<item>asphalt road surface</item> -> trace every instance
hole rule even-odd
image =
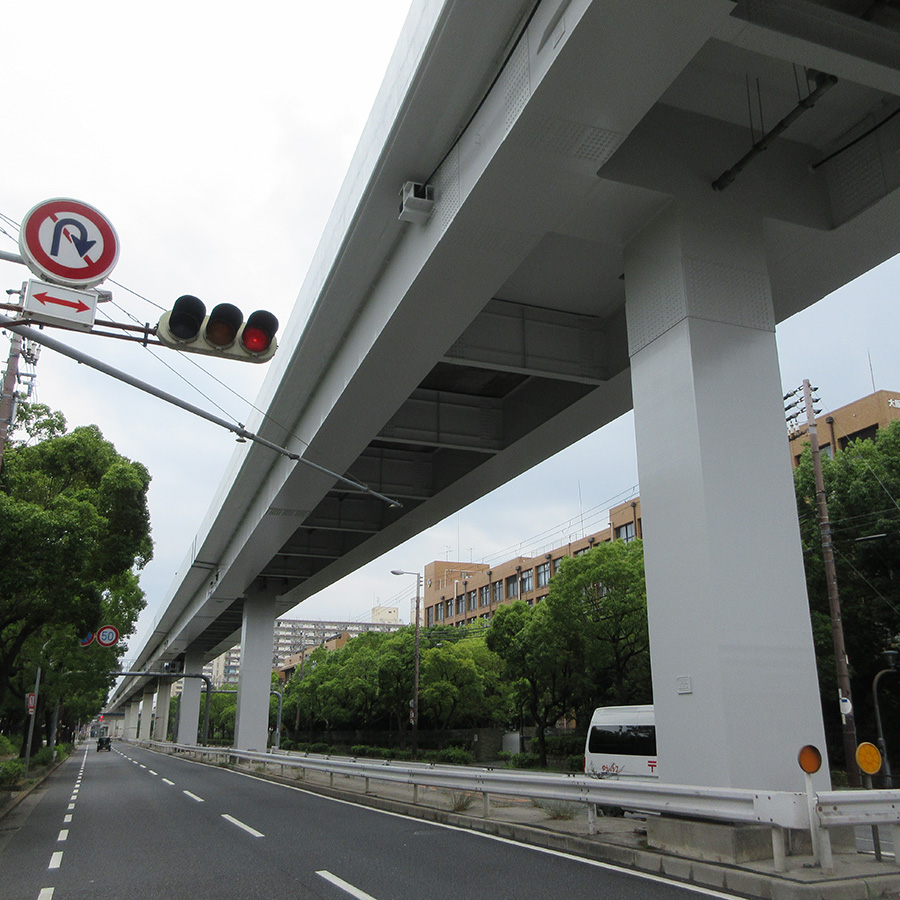
[[[574,900],[686,900],[705,897],[733,899],[730,894],[681,885],[667,880],[459,829],[365,808],[312,793],[114,742],[112,752],[97,752],[93,741],[76,751],[41,787],[0,822],[0,900],[347,900],[547,900],[548,896]]]

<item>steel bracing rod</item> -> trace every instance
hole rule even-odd
[[[35,329],[19,324],[13,319],[0,315],[0,325],[20,335],[50,348],[72,359],[154,396],[217,425],[245,439],[255,442],[288,458],[317,470],[353,487],[358,491],[371,495],[393,507],[402,507],[401,503],[382,494],[361,483],[315,463],[244,428],[206,411],[174,395],[168,393],[133,376],[69,346]]]

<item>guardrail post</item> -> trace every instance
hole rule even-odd
[[[818,827],[821,857],[821,868],[826,875],[834,875],[834,864],[830,836],[826,828]]]
[[[419,799],[419,786],[417,782],[413,786],[413,803],[418,805]]]
[[[334,772],[330,770],[329,775],[329,783],[332,788],[334,785]]]
[[[774,871],[780,873],[786,871],[785,847],[785,837],[784,828],[773,824],[771,832],[773,853]]]
[[[483,817],[487,819],[490,815],[490,807],[491,803],[490,798],[490,793],[486,791],[483,794]]]
[[[900,852],[897,852],[897,848],[900,848],[900,825],[895,824],[891,826],[891,833],[894,849],[895,847],[895,864],[900,866]]]
[[[588,803],[588,827],[589,835],[595,835],[596,833],[597,805],[594,803]]]
[[[366,775],[365,780],[364,793],[367,794],[371,793],[370,788],[370,778]]]

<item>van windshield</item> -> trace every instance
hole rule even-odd
[[[655,757],[657,752],[656,747],[656,733],[654,725],[592,725],[590,733],[588,751],[593,754],[624,755],[647,757]]]

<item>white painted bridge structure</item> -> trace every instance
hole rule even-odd
[[[171,664],[191,673],[240,639],[242,652],[236,747],[265,748],[274,617],[633,407],[643,515],[660,780],[668,783],[779,790],[803,789],[795,754],[803,744],[825,745],[782,406],[774,325],[900,251],[900,39],[900,11],[895,4],[853,0],[425,0],[415,3],[257,405],[268,413],[248,426],[267,439],[401,501],[399,509],[253,443],[242,444],[133,670],[158,671]],[[121,681],[110,703],[148,732],[153,693],[163,720],[168,701],[166,680],[137,675]],[[399,191],[410,180],[433,188],[434,212],[424,224],[398,220]],[[178,741],[195,743],[201,681],[185,681]],[[733,417],[735,396],[741,397],[740,435]]]

